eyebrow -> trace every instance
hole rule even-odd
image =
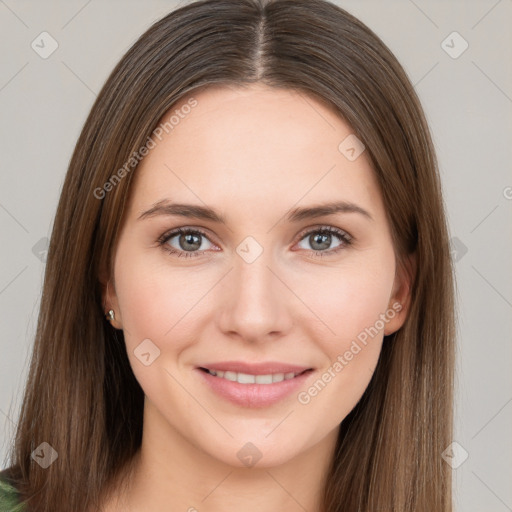
[[[203,220],[207,220],[226,225],[227,223],[225,217],[214,209],[209,207],[198,205],[178,203],[173,203],[166,199],[153,204],[150,208],[139,215],[138,220],[154,217],[160,215],[172,216],[172,215]],[[374,220],[371,214],[366,210],[352,202],[342,201],[338,201],[304,207],[298,207],[290,210],[285,216],[286,220],[292,223],[340,213],[358,213],[370,220]]]

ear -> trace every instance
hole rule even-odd
[[[115,290],[115,283],[105,271],[102,271],[99,278],[102,292],[102,303],[104,315],[114,328],[118,329],[122,329],[122,322],[121,315]],[[114,319],[109,321],[108,310],[114,310]]]
[[[384,335],[389,335],[399,330],[403,325],[407,317],[410,308],[412,284],[416,274],[416,254],[414,253],[406,257],[404,261],[398,265],[395,274],[395,279],[392,292],[388,306],[389,311],[395,313],[393,317],[389,314],[390,319],[386,324],[384,331]]]

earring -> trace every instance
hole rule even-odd
[[[115,316],[114,310],[110,309],[108,312],[108,314],[106,316],[108,321],[112,322],[114,320]]]

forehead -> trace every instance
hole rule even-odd
[[[309,203],[343,199],[360,201],[378,208],[381,200],[374,174],[364,152],[354,160],[348,159],[339,144],[353,136],[352,128],[326,104],[301,91],[272,88],[259,84],[243,88],[220,86],[203,90],[183,99],[169,110],[162,119],[160,126],[167,121],[168,131],[161,134],[161,140],[154,138],[156,145],[139,165],[133,191],[134,206],[140,210],[149,203],[165,199],[200,202],[227,209],[226,199],[235,207],[262,210],[262,205],[281,204],[291,207],[303,199]]]

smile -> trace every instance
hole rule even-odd
[[[294,378],[308,370],[300,372],[276,373],[272,373],[260,375],[256,375],[245,373],[229,371],[211,370],[204,368],[200,369],[213,376],[242,384],[271,384],[284,381],[282,380],[289,380]]]
[[[298,389],[306,387],[308,382],[313,378],[315,373],[314,369],[296,365],[277,363],[248,364],[236,362],[226,362],[196,366],[195,371],[204,385],[219,398],[226,400],[239,407],[250,408],[260,408],[276,405],[283,400],[292,398]]]

